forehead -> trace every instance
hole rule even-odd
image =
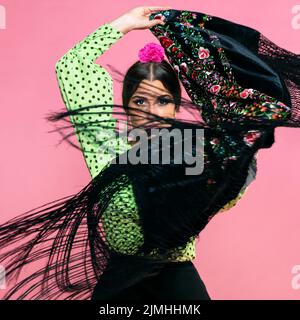
[[[137,95],[149,96],[166,95],[171,95],[171,94],[168,90],[163,84],[160,80],[156,80],[152,81],[148,80],[142,80],[139,85],[137,89],[134,94]]]

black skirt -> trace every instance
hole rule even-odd
[[[132,301],[159,300],[211,300],[205,285],[193,263],[191,261],[177,262],[171,261],[165,265],[158,275],[147,277],[136,284],[122,290],[108,299],[110,301]],[[103,300],[97,295],[100,294],[101,286],[97,284],[94,289],[91,300]]]

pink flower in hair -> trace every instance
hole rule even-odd
[[[147,43],[143,48],[139,50],[138,57],[139,57],[139,61],[144,63],[145,62],[161,62],[164,58],[164,49],[161,45],[154,43]]]

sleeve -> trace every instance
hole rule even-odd
[[[77,44],[58,60],[55,66],[56,75],[61,95],[66,107],[70,111],[77,110],[84,107],[106,104],[109,106],[101,107],[85,108],[84,112],[74,115],[70,114],[70,119],[74,127],[86,164],[93,179],[112,158],[113,152],[109,152],[109,148],[104,148],[109,136],[109,147],[118,150],[123,148],[127,148],[124,141],[111,135],[114,131],[116,127],[116,119],[112,116],[113,96],[113,82],[108,72],[101,66],[95,63],[95,59],[105,52],[114,43],[124,35],[124,34],[107,23],[101,26]],[[96,122],[100,123],[107,122],[107,129],[95,124]],[[79,129],[83,127],[88,126],[89,132]]]

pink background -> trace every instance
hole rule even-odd
[[[56,146],[61,136],[57,133],[47,133],[55,128],[44,119],[49,111],[59,110],[64,107],[57,84],[54,69],[56,61],[75,44],[104,23],[112,20],[133,7],[143,5],[170,5],[174,8],[198,11],[221,17],[259,30],[280,46],[300,54],[300,29],[292,27],[293,9],[298,0],[263,1],[259,0],[243,1],[233,0],[197,1],[193,0],[177,1],[141,1],[129,0],[115,1],[110,6],[109,1],[87,0],[83,2],[78,0],[1,0],[0,4],[6,7],[6,29],[0,30],[0,68],[1,72],[0,83],[1,124],[0,131],[2,152],[0,170],[1,192],[0,213],[0,223],[23,212],[53,200],[79,191],[90,179],[82,154],[65,143]],[[300,130],[280,128],[276,130],[276,144],[270,149],[260,150],[258,158],[258,174],[244,198],[231,210],[216,216],[201,234],[200,240],[197,244],[197,257],[194,262],[207,288],[212,299],[300,299],[300,293],[300,231],[300,214],[297,202],[298,198],[300,173],[298,169],[300,158],[299,144]],[[149,41],[157,41],[149,30],[131,32],[114,44],[97,62],[103,64],[110,63],[123,72],[137,59],[137,50]],[[293,266],[298,274],[292,272]]]

